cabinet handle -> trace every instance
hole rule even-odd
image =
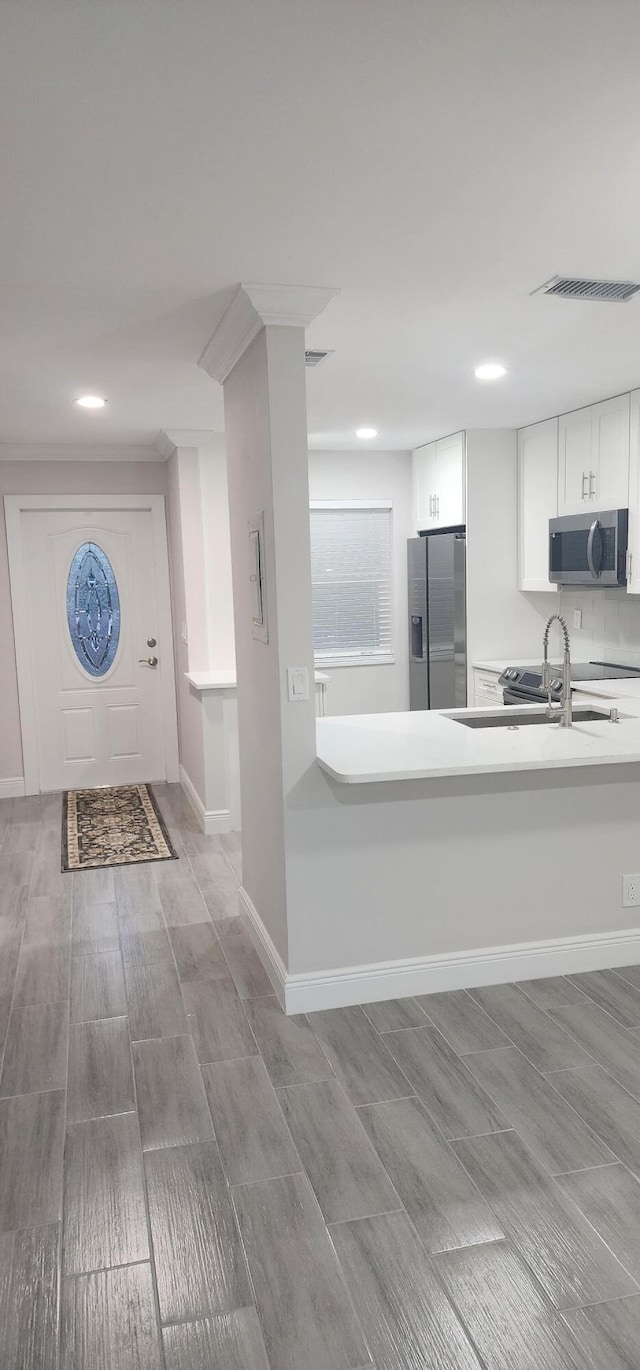
[[[632,554],[631,550],[627,549],[626,558],[626,578],[628,583],[632,582],[631,581],[632,575]]]
[[[585,472],[583,472],[582,479],[582,499],[587,498],[587,490],[588,474]]]
[[[433,495],[429,495],[429,517],[433,519]]]
[[[596,474],[590,471],[589,474],[589,498],[593,498],[596,492],[596,485],[597,479]]]
[[[435,495],[436,511],[436,518],[440,518],[439,509],[439,495]]]

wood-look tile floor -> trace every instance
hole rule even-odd
[[[0,802],[0,1370],[360,1370],[640,1370],[640,966],[288,1017],[283,1016],[238,911],[239,840],[201,837],[178,786],[155,789],[180,858],[178,862],[63,876],[59,874],[60,797]]]

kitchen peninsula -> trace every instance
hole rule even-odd
[[[603,714],[602,721],[581,722],[578,706],[573,727],[543,726],[468,728],[458,721],[498,712],[486,709],[317,719],[317,762],[300,782],[288,821],[291,846],[290,893],[298,914],[289,943],[289,968],[282,991],[289,1012],[640,963],[639,909],[623,906],[623,876],[640,870],[640,692],[633,681],[585,683],[582,699]],[[609,722],[610,707],[618,708],[620,723]],[[510,723],[519,710],[507,709]]]

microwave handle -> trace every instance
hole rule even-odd
[[[601,572],[601,565],[597,570],[594,562],[593,551],[596,534],[600,528],[599,520],[595,519],[592,523],[589,532],[587,544],[587,560],[589,569],[593,578],[597,579]]]

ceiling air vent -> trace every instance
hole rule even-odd
[[[305,363],[307,367],[315,367],[322,363],[331,353],[331,350],[307,350],[305,353]]]
[[[627,302],[636,292],[640,291],[640,284],[626,281],[611,281],[555,276],[531,293],[535,295],[540,293],[570,299],[607,302]]]

